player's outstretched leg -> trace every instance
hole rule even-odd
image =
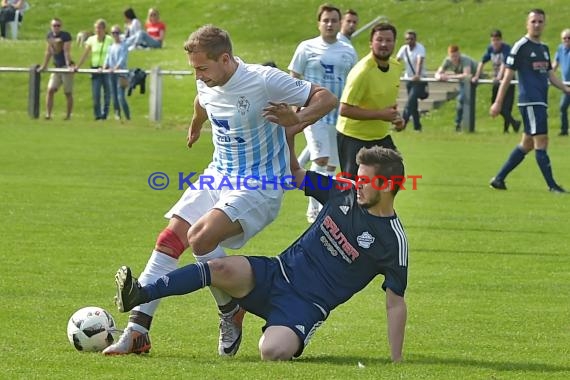
[[[115,302],[120,312],[129,311],[137,305],[147,302],[147,298],[137,279],[133,277],[130,268],[123,266],[116,272],[115,279],[117,289],[117,293],[115,297]],[[143,333],[132,328],[128,327],[123,333],[116,343],[106,348],[103,352],[106,355],[123,355],[133,353],[137,354],[144,353],[148,353],[151,347],[150,339],[148,332]]]
[[[120,312],[126,312],[131,310],[136,306],[143,304],[149,301],[147,295],[141,288],[141,286],[137,279],[133,277],[130,268],[126,266],[122,266],[118,270],[115,276],[117,291],[115,298],[115,302]]]

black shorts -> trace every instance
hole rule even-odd
[[[357,175],[358,167],[356,163],[356,156],[359,150],[364,147],[369,148],[375,146],[379,146],[397,151],[397,149],[390,135],[388,135],[381,139],[373,140],[362,140],[351,137],[338,132],[337,133],[337,141],[339,158],[341,171],[347,173],[351,173],[353,179]]]

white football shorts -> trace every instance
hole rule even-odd
[[[178,201],[164,216],[169,219],[176,215],[193,225],[204,215],[213,208],[220,209],[229,217],[232,222],[238,221],[242,225],[243,233],[232,237],[221,242],[221,246],[232,249],[241,248],[248,240],[259,232],[276,218],[280,209],[284,192],[283,187],[263,183],[250,178],[247,182],[247,188],[243,187],[244,180],[231,177],[224,177],[215,170],[207,168],[201,176],[194,182],[193,187],[188,187]]]
[[[323,157],[329,157],[328,164],[330,166],[339,166],[339,162],[337,142],[336,134],[337,134],[335,126],[320,122],[317,122],[303,130],[306,139],[310,154],[310,161]]]

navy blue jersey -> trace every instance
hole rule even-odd
[[[502,43],[500,48],[497,52],[494,48],[492,44],[488,45],[487,49],[481,60],[483,64],[491,61],[493,66],[494,78],[498,77],[500,70],[501,65],[504,63],[509,55],[511,48],[509,44]]]
[[[309,229],[288,249],[278,256],[283,268],[283,274],[298,294],[328,311],[345,302],[354,294],[364,288],[377,274],[382,274],[386,277],[382,287],[391,289],[395,293],[403,297],[407,284],[408,246],[405,232],[401,223],[397,216],[387,217],[374,216],[357,204],[355,188],[308,170],[306,179],[316,186],[305,186],[305,193],[316,198],[324,206],[317,219]],[[322,189],[328,183],[330,190]]]
[[[507,67],[517,71],[519,84],[519,106],[536,105],[540,105],[547,106],[547,102],[549,81],[549,71],[552,70],[548,46],[542,43],[537,43],[532,41],[525,36],[514,44],[508,57],[506,63]]]

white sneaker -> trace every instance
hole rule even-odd
[[[103,355],[124,355],[134,353],[136,354],[147,353],[151,350],[151,344],[148,332],[144,333],[137,331],[130,327],[127,327],[117,342],[103,350]]]
[[[220,332],[218,350],[220,356],[234,356],[237,352],[240,346],[242,337],[242,324],[245,313],[245,309],[239,307],[233,314],[225,315],[220,314],[220,322],[219,326]]]

